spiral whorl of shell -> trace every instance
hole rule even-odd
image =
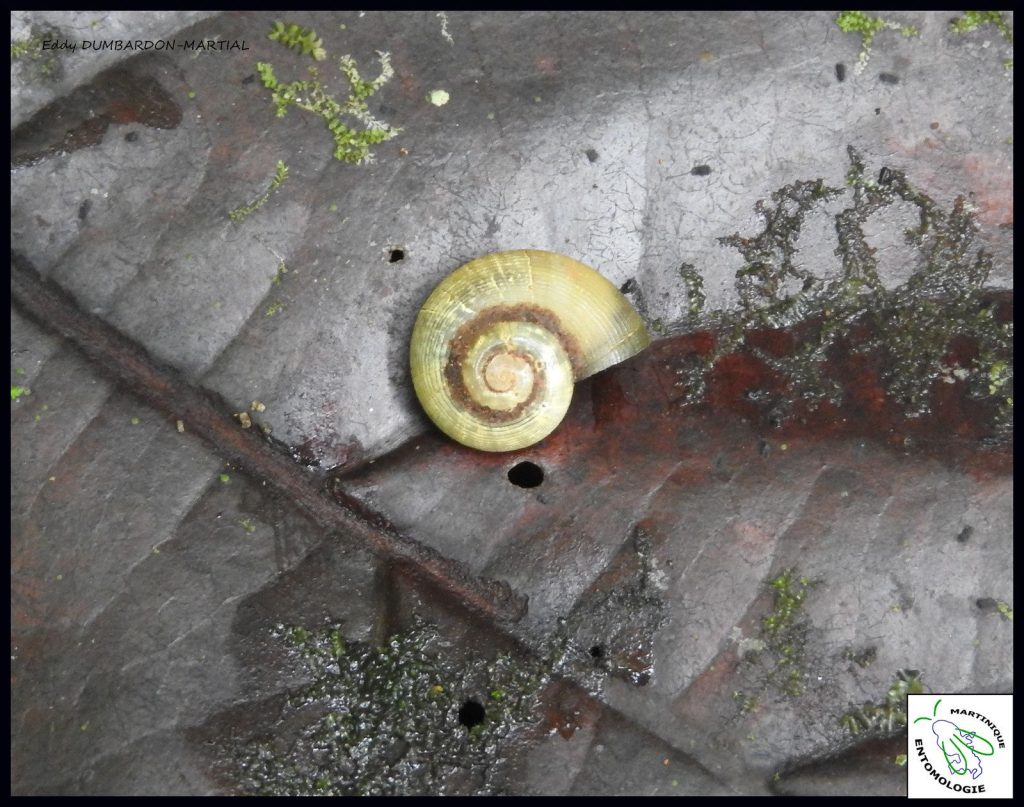
[[[636,354],[650,343],[649,335],[639,315],[615,286],[594,270],[570,258],[553,253],[534,250],[518,250],[487,255],[464,264],[436,287],[419,313],[412,335],[410,360],[413,383],[420,402],[435,424],[456,441],[484,451],[509,451],[532,445],[550,434],[563,419],[571,399],[573,383]]]

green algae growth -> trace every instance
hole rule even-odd
[[[548,680],[544,662],[515,661],[505,653],[490,659],[479,656],[456,659],[433,626],[417,620],[409,630],[395,634],[379,647],[346,640],[338,623],[316,629],[279,625],[274,635],[302,659],[313,681],[290,694],[275,725],[268,725],[266,735],[235,745],[230,752],[239,789],[249,795],[406,795],[501,794],[512,747],[522,730],[537,722],[538,696]]]

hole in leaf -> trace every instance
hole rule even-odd
[[[459,714],[459,722],[464,726],[471,728],[483,722],[485,718],[485,711],[483,705],[474,700],[467,700],[460,709]]]
[[[544,476],[543,470],[537,465],[528,461],[523,461],[511,468],[508,472],[508,478],[511,483],[519,487],[526,488],[533,488],[539,486],[543,482]]]

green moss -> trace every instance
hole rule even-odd
[[[309,67],[311,78],[284,83],[277,79],[272,64],[261,62],[257,64],[257,71],[264,86],[270,90],[277,117],[284,117],[291,106],[313,113],[322,119],[333,137],[335,145],[334,157],[339,160],[355,163],[367,162],[372,159],[371,147],[397,136],[401,130],[375,119],[368,111],[367,100],[393,76],[389,54],[378,51],[381,67],[380,75],[371,81],[363,79],[353,58],[347,54],[339,58],[338,67],[349,83],[348,97],[343,101],[336,100],[320,80],[316,67]],[[351,118],[363,128],[346,124],[343,118]],[[316,49],[310,54],[315,57]]]
[[[36,35],[16,40],[11,42],[11,60],[13,61],[32,56],[37,52],[41,53],[43,39],[41,35]]]
[[[284,274],[287,274],[288,270],[284,261],[280,260],[275,274],[271,281],[273,285],[280,285],[283,279]]]
[[[229,474],[225,473],[220,473],[219,476],[219,481],[225,484],[229,483],[230,479]]]
[[[849,649],[844,652],[844,658],[854,662],[863,669],[870,667],[877,659],[877,648],[870,647],[860,651],[856,651]]]
[[[800,614],[812,582],[809,578],[797,575],[792,567],[768,582],[774,598],[772,612],[762,618],[762,638],[774,664],[767,677],[767,681],[788,697],[802,695],[806,674],[804,667],[804,647],[806,643],[807,624]]]
[[[907,724],[906,702],[908,694],[919,694],[926,692],[919,672],[915,670],[900,670],[889,688],[883,701],[876,703],[867,702],[861,706],[852,708],[839,718],[839,724],[853,734],[858,735],[863,732],[878,735],[890,735],[904,728]]]
[[[265,316],[270,317],[281,311],[283,308],[283,304],[277,301],[275,301],[267,306],[265,312]]]
[[[33,28],[29,36],[11,42],[11,61],[18,64],[25,71],[22,75],[27,78],[47,82],[57,81],[63,74],[63,69],[56,49],[43,49],[43,42],[59,39],[61,35],[58,30]]]
[[[271,193],[279,188],[288,177],[288,167],[283,161],[279,160],[276,167],[275,172],[266,191],[262,195],[252,202],[248,204],[231,211],[228,215],[231,220],[235,222],[239,222],[262,207],[268,200]]]
[[[693,265],[688,263],[683,263],[679,270],[687,292],[687,311],[690,319],[696,321],[703,311],[706,303],[706,295],[704,289],[703,278]]]
[[[732,692],[732,698],[737,705],[738,713],[741,717],[749,714],[757,708],[759,701],[757,697],[748,695],[740,689]]]
[[[1012,32],[1001,11],[964,11],[962,16],[953,19],[949,25],[949,30],[960,35],[972,32],[985,25],[994,25],[1006,41],[1012,42]]]
[[[984,287],[992,267],[992,257],[974,244],[978,228],[964,198],[958,198],[950,211],[944,211],[929,197],[912,186],[902,172],[883,168],[876,179],[869,176],[863,158],[851,147],[846,191],[826,186],[822,181],[799,181],[773,192],[770,203],[760,202],[755,206],[764,223],[761,231],[751,236],[731,235],[718,240],[739,250],[745,261],[735,280],[741,304],[737,311],[712,313],[717,326],[714,352],[694,359],[684,369],[688,404],[704,400],[707,370],[722,356],[740,349],[748,350],[787,380],[791,388],[770,407],[779,419],[784,418],[797,400],[843,403],[843,390],[828,369],[834,349],[853,350],[878,362],[886,395],[908,418],[927,413],[932,386],[944,377],[964,381],[972,398],[994,400],[993,435],[1004,435],[1012,432],[1012,322],[999,322]],[[865,234],[865,222],[896,204],[916,210],[916,218],[903,237],[917,251],[916,270],[903,285],[888,291],[879,278],[875,249]],[[842,272],[838,277],[822,278],[797,263],[801,233],[806,216],[821,213],[822,206],[852,194],[851,203],[833,216]],[[781,355],[743,344],[749,329],[787,328],[806,322],[793,352]],[[947,367],[944,363],[951,341],[961,336],[979,348],[967,367]],[[871,337],[850,343],[852,328],[866,325]]]
[[[1008,621],[1013,622],[1013,609],[1005,602],[1001,601],[997,601],[996,608],[1001,616]]]
[[[771,641],[786,655],[792,655],[792,646],[788,644],[779,644],[780,638],[787,637],[796,617],[804,602],[811,581],[806,577],[795,577],[795,571],[791,568],[769,582],[774,598],[772,613],[762,619],[762,625],[766,638]]]
[[[22,397],[31,393],[30,387],[17,385],[11,385],[11,400],[16,401]]]
[[[322,45],[322,41],[312,29],[305,29],[295,24],[286,24],[280,21],[275,21],[274,29],[268,34],[268,38],[311,57],[318,62],[326,58],[326,52]]]
[[[917,36],[918,31],[914,26],[904,25],[878,17],[874,17],[860,11],[843,11],[838,14],[835,21],[837,26],[845,33],[852,33],[861,35],[862,43],[858,61],[854,69],[854,74],[860,74],[865,67],[870,57],[872,43],[876,35],[882,31],[888,29],[897,30],[905,37]]]
[[[1008,383],[1012,381],[1012,368],[1007,362],[999,360],[992,362],[988,370],[989,386],[989,394],[994,395],[1004,388]]]
[[[500,792],[512,745],[527,727],[535,723],[540,690],[549,679],[538,662],[515,662],[505,654],[490,660],[476,656],[455,660],[434,627],[418,621],[408,630],[391,636],[379,647],[344,640],[341,625],[333,623],[318,628],[278,625],[273,632],[300,659],[313,679],[311,684],[291,692],[280,716],[270,715],[266,735],[259,734],[246,741],[229,740],[236,778],[243,792],[254,795],[432,795]],[[460,721],[460,711],[469,700],[482,706],[485,719],[469,728]]]
[[[789,568],[766,583],[772,597],[771,611],[761,619],[760,639],[741,639],[737,642],[741,663],[740,676],[746,683],[746,689],[733,691],[732,698],[737,706],[739,716],[746,716],[759,707],[762,700],[799,698],[805,694],[808,676],[805,654],[810,628],[809,620],[803,615],[803,609],[810,591],[817,583]],[[741,636],[738,628],[734,633],[734,640]]]
[[[759,200],[754,208],[766,225],[761,232],[751,237],[742,237],[737,234],[720,238],[720,243],[737,248],[745,259],[745,264],[737,273],[736,287],[740,297],[740,302],[747,315],[745,324],[767,327],[780,327],[800,320],[808,315],[823,284],[809,269],[800,268],[796,262],[798,251],[797,243],[805,217],[815,207],[842,194],[840,189],[829,187],[820,179],[812,181],[799,181],[773,192],[771,196],[772,205]]]
[[[238,521],[239,525],[248,533],[251,534],[256,531],[256,524],[249,518],[245,518]]]

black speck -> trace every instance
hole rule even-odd
[[[620,292],[624,294],[628,294],[636,291],[637,287],[637,283],[635,278],[630,278],[624,282],[620,288]]]
[[[91,207],[91,201],[87,199],[81,203],[78,212],[78,219],[81,221],[85,221]]]
[[[593,148],[589,148],[584,152],[590,162],[593,163],[599,159],[599,155],[597,151]]]
[[[398,263],[405,259],[405,252],[403,248],[399,247],[395,247],[390,250],[388,256],[388,263]]]
[[[836,63],[835,68],[835,74],[838,82],[844,82],[846,77],[846,66],[842,63]]]
[[[897,75],[889,73],[880,73],[878,77],[880,81],[886,84],[894,85],[899,83],[899,78]]]
[[[967,543],[973,533],[973,527],[968,525],[963,528],[958,535],[956,540],[961,543]]]
[[[251,84],[256,79],[256,74],[252,73],[243,78],[241,84],[246,85]]]
[[[124,138],[126,142],[133,142],[137,141],[139,136],[137,132],[132,131],[125,134]]]
[[[883,166],[880,171],[878,179],[878,183],[881,185],[887,185],[891,184],[894,178],[894,173],[887,167]]]
[[[690,172],[692,175],[699,176],[705,176],[709,175],[712,171],[711,167],[705,164],[704,164],[693,167]]]
[[[995,599],[986,597],[987,598],[980,598],[975,602],[978,609],[982,611],[994,611],[997,609],[998,605]]]
[[[881,109],[882,108],[875,108],[875,110],[874,111],[876,115],[880,115]]]

